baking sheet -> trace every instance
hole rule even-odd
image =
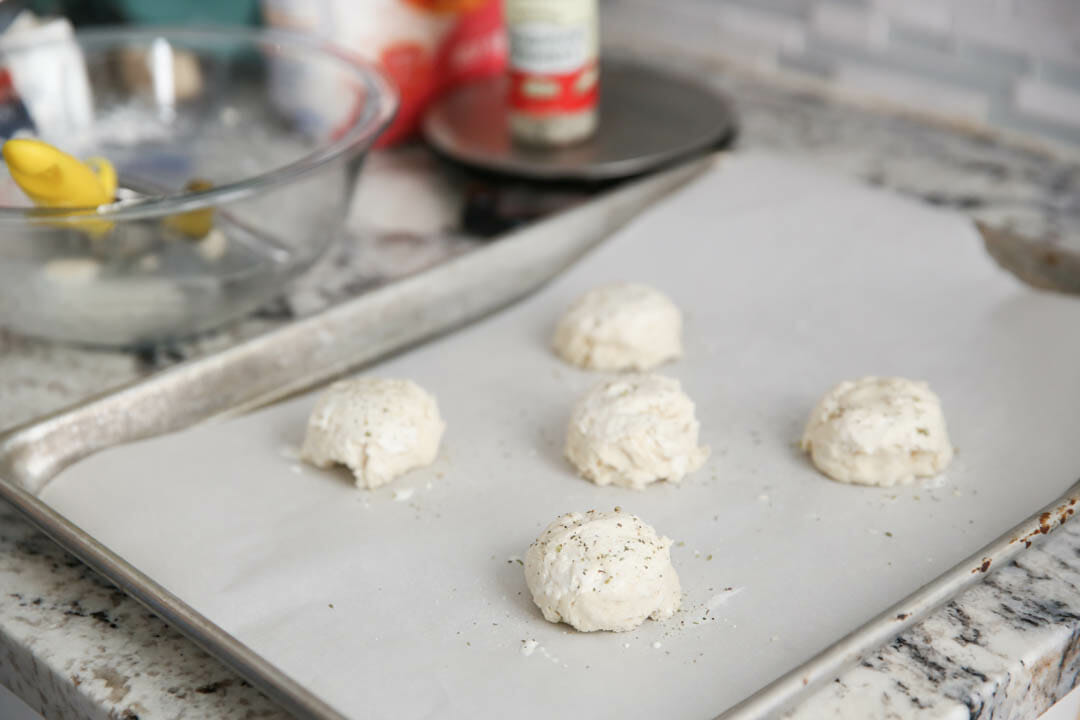
[[[765,156],[728,157],[717,170],[644,215],[538,295],[504,313],[371,369],[382,376],[411,377],[436,394],[449,427],[436,465],[374,492],[353,490],[344,473],[311,470],[293,458],[312,400],[310,395],[239,419],[105,452],[65,470],[42,493],[47,502],[347,715],[361,717],[620,715],[707,717],[728,707],[932,578],[1068,487],[1080,471],[1077,412],[1080,302],[1024,289],[992,265],[968,220]],[[686,311],[686,358],[661,370],[680,379],[697,405],[711,460],[679,486],[662,484],[642,492],[598,487],[577,478],[561,458],[562,436],[573,401],[605,376],[565,367],[546,348],[555,317],[574,297],[596,284],[617,280],[647,281],[669,293]],[[543,525],[564,511],[616,506],[637,514],[680,543],[672,552],[686,594],[683,613],[625,634],[583,634],[544,622],[528,597],[518,560]],[[820,394],[838,380],[873,373],[927,378],[942,397],[958,454],[944,479],[913,488],[870,489],[837,485],[818,475],[795,449],[804,418]]]

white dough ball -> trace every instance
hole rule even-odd
[[[567,622],[579,631],[629,631],[647,619],[668,619],[678,610],[681,600],[680,582],[670,559],[671,539],[657,535],[654,529],[635,516],[620,512],[606,513],[589,511],[563,515],[550,524],[529,548],[524,559],[525,579],[534,601],[549,622]]]
[[[325,468],[338,464],[345,465],[353,472],[358,487],[376,488],[413,469],[428,465],[434,461],[445,426],[440,416],[435,398],[412,381],[364,377],[333,383],[319,398],[310,416],[301,453],[302,457],[317,467]]]
[[[822,398],[811,414],[801,442],[801,448],[809,453],[813,463],[822,473],[839,482],[886,487],[913,482],[916,477],[930,477],[940,472],[949,464],[953,454],[940,401],[927,383],[900,378],[865,377],[859,380],[841,382]]]
[[[638,489],[658,480],[678,481],[701,466],[709,455],[709,449],[698,445],[699,423],[695,416],[695,406],[675,379],[653,374],[624,376],[597,386],[582,398],[573,411],[567,434],[565,454],[584,477],[601,486],[611,484]]]
[[[638,284],[615,284],[594,289],[582,296],[567,310],[556,327],[553,342],[554,351],[567,362],[584,368],[608,371],[635,370],[649,370],[682,354],[682,318],[680,310],[668,297],[653,288]]]

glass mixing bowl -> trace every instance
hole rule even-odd
[[[35,136],[81,159],[100,155],[115,165],[119,180],[116,202],[88,209],[36,209],[13,181],[5,165],[0,172],[0,323],[25,334],[98,345],[129,346],[182,338],[236,319],[280,293],[285,284],[312,265],[340,233],[361,157],[394,115],[397,97],[376,70],[315,39],[275,31],[236,29],[114,29],[76,33],[76,39],[0,44],[0,68],[8,69],[27,112],[0,97],[0,131]],[[1,126],[29,117],[32,129]]]

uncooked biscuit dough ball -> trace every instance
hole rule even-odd
[[[858,380],[842,382],[827,393],[812,412],[801,442],[802,449],[810,454],[813,463],[822,473],[839,482],[887,487],[897,484],[908,484],[918,477],[929,477],[941,472],[949,463],[953,455],[939,398],[930,389],[927,383],[900,378],[866,377]]]
[[[346,465],[353,473],[358,487],[376,488],[413,469],[428,465],[435,459],[445,426],[433,396],[411,381],[365,377],[334,383],[320,396],[310,416],[301,454],[304,459],[322,469],[337,464]]]
[[[583,476],[599,485],[611,484],[638,489],[658,480],[680,481],[685,475],[699,468],[708,456],[709,449],[698,445],[699,427],[694,404],[682,390],[677,380],[654,374],[625,376],[599,385],[584,396],[573,411],[566,439],[565,454]]]
[[[680,582],[670,559],[671,539],[657,535],[654,529],[635,516],[619,512],[589,512],[564,514],[549,525],[527,551],[524,562],[526,582],[534,600],[548,622],[567,622],[579,631],[629,631],[647,619],[668,619],[679,609],[681,598]]]
[[[584,368],[608,371],[649,370],[682,354],[682,313],[671,300],[655,289],[639,284],[615,284],[594,289],[582,296],[568,309],[559,322],[554,335],[553,346],[556,353],[567,362]]]

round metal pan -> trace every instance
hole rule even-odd
[[[508,130],[505,77],[496,77],[464,85],[446,94],[427,112],[422,128],[427,141],[440,153],[456,161],[483,170],[530,179],[591,181],[610,180],[639,174],[718,145],[733,134],[736,122],[732,104],[725,96],[690,79],[626,60],[606,59],[601,63],[599,124],[596,134],[581,143],[557,149],[531,147],[513,141]]]

